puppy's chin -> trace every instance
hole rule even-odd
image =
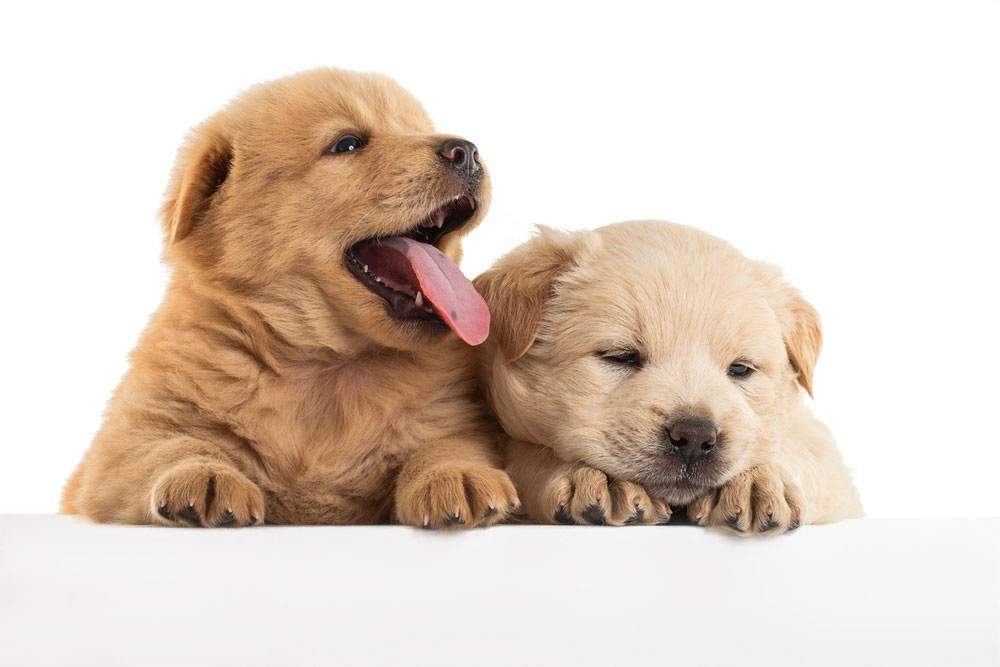
[[[649,493],[672,505],[685,505],[727,482],[735,474],[726,462],[718,459],[696,461],[693,465],[680,462],[675,456],[667,456],[642,467],[642,472],[635,476],[634,481],[644,486]]]
[[[356,283],[343,290],[351,293],[350,305],[340,311],[340,317],[358,347],[374,346],[386,349],[420,354],[444,347],[465,346],[439,318],[421,317],[406,319],[398,317],[388,301]]]
[[[687,505],[716,487],[708,487],[694,484],[684,481],[663,484],[657,483],[645,483],[644,487],[650,495],[673,506]]]
[[[382,320],[383,324],[378,326],[379,330],[379,336],[373,336],[368,332],[370,338],[387,348],[417,353],[450,343],[457,345],[463,344],[453,334],[449,327],[438,318],[417,318],[406,320],[399,319],[384,302],[377,306],[383,311]]]

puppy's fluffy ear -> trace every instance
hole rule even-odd
[[[186,237],[208,209],[213,197],[228,177],[233,155],[231,143],[217,122],[211,120],[194,131],[178,155],[166,200],[161,210],[161,215],[164,222],[168,246]]]
[[[813,392],[813,373],[822,345],[822,332],[818,313],[796,290],[790,290],[793,292],[788,301],[788,308],[791,314],[791,323],[784,336],[787,351],[792,367],[797,371],[799,384],[812,396]]]
[[[535,340],[542,318],[544,307],[551,294],[556,278],[575,262],[579,236],[540,226],[536,236],[500,259],[494,266],[473,281],[476,288],[489,305],[491,320],[490,340],[498,346],[506,363],[511,363],[525,354]]]
[[[815,308],[804,299],[799,292],[784,280],[777,269],[764,266],[765,280],[771,291],[771,304],[778,316],[787,353],[792,368],[796,371],[798,383],[812,396],[813,392],[813,373],[822,345],[822,333],[819,315]]]

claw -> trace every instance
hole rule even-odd
[[[192,503],[178,512],[178,516],[197,526],[201,524],[201,520]]]
[[[759,532],[764,533],[769,531],[779,526],[781,523],[769,516],[765,521],[761,523],[759,528]]]
[[[231,509],[227,509],[216,521],[214,524],[215,527],[223,527],[231,525],[236,522],[236,518],[234,514]]]
[[[600,505],[594,504],[590,504],[584,511],[585,518],[593,525],[606,525],[606,520],[604,511]]]
[[[632,524],[640,522],[643,520],[645,512],[641,506],[637,506],[634,511],[630,518],[626,520],[626,524]]]
[[[565,505],[561,505],[554,515],[554,520],[560,524],[569,525],[574,525],[575,523],[568,509]]]

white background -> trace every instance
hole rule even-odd
[[[914,2],[610,4],[588,9],[579,4],[508,3],[435,5],[190,3],[47,4],[6,9],[0,30],[0,187],[2,194],[0,369],[0,512],[54,512],[61,485],[95,433],[108,395],[126,368],[128,351],[159,300],[166,281],[155,214],[176,149],[187,130],[252,83],[323,64],[390,73],[424,102],[441,131],[460,133],[476,141],[494,176],[494,203],[486,222],[467,242],[464,269],[472,276],[527,236],[535,223],[582,229],[630,218],[662,218],[695,225],[728,239],[753,257],[779,263],[824,316],[826,344],[816,375],[817,410],[836,432],[870,516],[1000,515],[995,481],[1000,449],[994,416],[998,406],[997,249],[1000,199],[1000,4],[994,2]]]

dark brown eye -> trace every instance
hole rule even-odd
[[[364,145],[364,141],[358,136],[351,134],[346,134],[339,138],[330,148],[328,152],[332,154],[355,152],[361,149]]]
[[[743,379],[748,377],[754,373],[755,369],[746,363],[742,362],[733,362],[728,368],[727,373],[730,377]]]
[[[597,354],[601,359],[611,364],[623,366],[636,367],[641,367],[642,363],[641,357],[638,351],[634,350],[627,350],[623,351],[600,351]]]

